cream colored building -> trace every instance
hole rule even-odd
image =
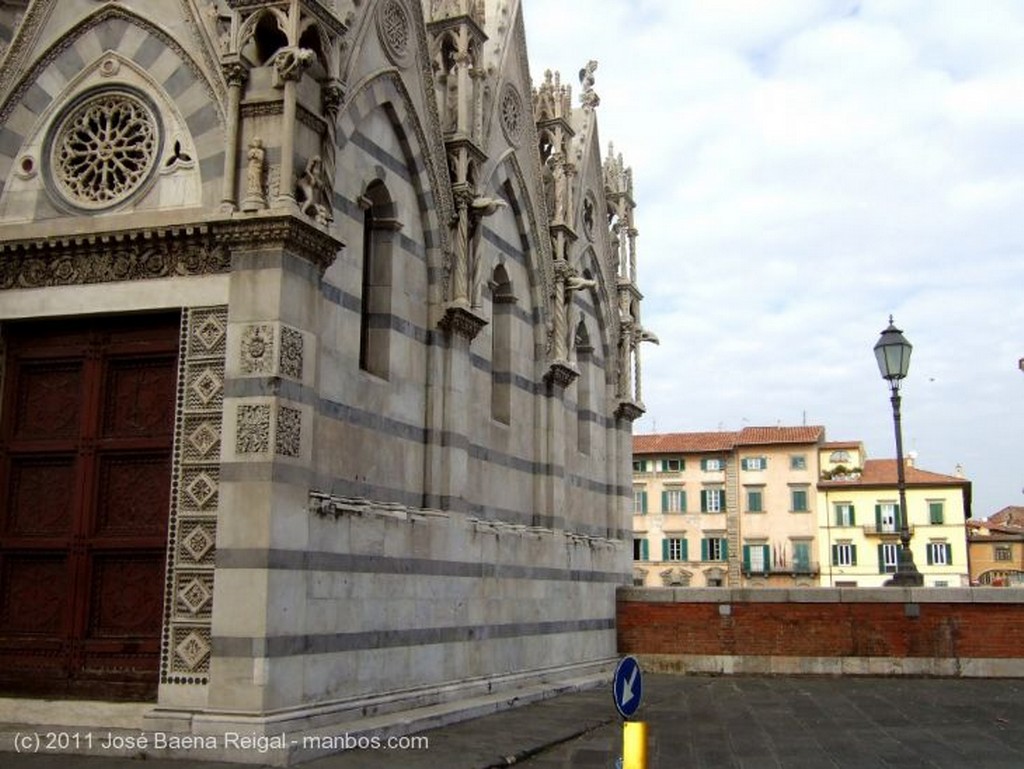
[[[827,586],[881,586],[895,573],[899,547],[900,516],[896,459],[871,460],[866,457],[862,443],[829,443],[820,448],[821,480],[817,486],[820,532],[821,584]],[[909,457],[905,465],[906,499],[912,551],[917,569],[923,574],[925,587],[966,586],[970,583],[965,524],[971,510],[971,482],[961,476],[944,475],[919,469]]]
[[[817,426],[777,427],[748,427],[738,432],[684,433],[634,436],[634,583],[649,585],[738,586],[800,586],[817,584],[819,552],[815,486],[818,475],[818,448],[825,430]]]
[[[148,728],[210,734],[231,730],[272,734],[435,705],[454,711],[470,697],[532,691],[602,675],[615,654],[615,588],[631,575],[629,512],[632,421],[641,414],[638,345],[654,337],[641,326],[632,170],[599,144],[596,62],[583,62],[578,89],[551,72],[529,74],[521,3],[492,0],[9,0],[0,8],[0,350],[4,380],[0,425],[0,694],[142,700]]]

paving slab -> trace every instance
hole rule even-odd
[[[1024,681],[1017,679],[945,679],[648,675],[644,678],[644,700],[635,718],[648,722],[650,769],[897,769],[1020,769],[1024,764]],[[493,769],[515,765],[530,769],[614,769],[621,754],[621,721],[612,704],[610,686],[565,695],[421,733],[421,745],[410,749],[351,750],[300,764],[306,769],[435,769]],[[240,764],[150,758],[144,762],[126,757],[2,753],[0,759],[5,769],[61,769],[70,765],[87,769],[224,769]]]

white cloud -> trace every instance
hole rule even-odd
[[[643,347],[645,417],[635,426],[641,431],[732,429],[747,423],[822,423],[834,439],[863,439],[872,457],[892,456],[894,450],[887,389],[877,373],[871,349],[891,312],[916,348],[904,393],[906,442],[926,469],[950,473],[959,461],[973,482],[977,515],[1020,503],[1024,476],[1024,378],[1015,366],[1024,352],[1024,33],[1024,6],[1014,0],[786,1],[524,0],[528,44],[535,81],[544,68],[560,69],[567,83],[588,58],[598,59],[599,131],[634,169],[644,323],[659,335],[662,345]]]

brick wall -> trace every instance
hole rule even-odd
[[[1024,676],[1024,589],[967,588],[873,589],[806,588],[801,590],[624,588],[618,594],[618,646],[620,653],[638,655],[647,670],[735,673],[883,674],[990,676]]]

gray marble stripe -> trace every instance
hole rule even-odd
[[[602,583],[618,583],[623,576],[616,572],[546,567],[527,565],[453,561],[326,552],[320,551],[244,549],[227,548],[217,550],[216,565],[218,569],[254,569],[386,574],[400,574],[414,576],[485,578]]]
[[[614,617],[596,619],[545,621],[540,622],[362,631],[343,633],[311,634],[292,636],[275,636],[267,638],[214,636],[213,641],[213,655],[221,657],[263,658],[291,657],[306,654],[324,654],[373,649],[480,641],[613,630],[615,626]]]
[[[408,183],[412,183],[413,178],[405,162],[394,157],[369,137],[358,130],[350,137],[350,141]]]

